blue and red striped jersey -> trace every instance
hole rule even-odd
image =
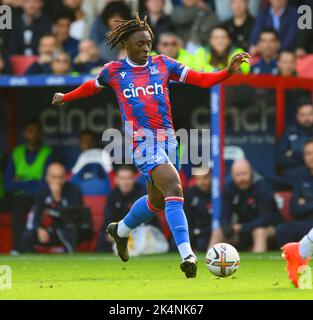
[[[150,56],[145,65],[138,65],[134,64],[127,58],[105,64],[98,76],[96,82],[97,86],[103,87],[108,85],[113,89],[116,95],[123,121],[127,121],[132,123],[134,133],[141,129],[149,129],[155,134],[160,129],[173,131],[173,127],[170,101],[169,96],[168,84],[170,80],[184,82],[188,74],[189,68],[169,57],[162,55]]]

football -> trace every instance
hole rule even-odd
[[[238,253],[236,249],[232,245],[225,243],[220,243],[215,245],[209,249],[206,255],[206,264],[209,271],[216,276],[221,277],[227,277],[235,273],[238,269],[240,265],[240,258]]]

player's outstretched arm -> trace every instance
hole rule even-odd
[[[52,104],[56,106],[60,106],[64,104],[65,102],[69,102],[75,100],[89,97],[98,94],[103,88],[96,86],[96,80],[89,80],[82,84],[81,86],[74,90],[70,92],[65,94],[59,93],[55,93],[53,99]]]
[[[208,88],[217,84],[223,81],[236,72],[240,69],[242,63],[247,62],[250,57],[249,53],[242,52],[244,53],[239,53],[233,56],[232,60],[229,64],[228,68],[224,69],[224,70],[212,73],[208,73],[198,72],[193,70],[189,70],[186,79],[185,83],[193,85],[204,88]]]

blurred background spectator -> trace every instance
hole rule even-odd
[[[155,36],[155,38],[153,48],[154,49],[159,37],[161,33],[172,31],[174,31],[170,17],[164,13],[164,10],[165,0],[146,0],[145,4],[147,9],[148,10],[144,13],[146,14],[148,19],[148,23],[149,23]]]
[[[73,12],[74,18],[70,26],[70,30],[69,33],[71,37],[79,41],[86,39],[89,37],[90,31],[93,21],[93,17],[90,16],[86,14],[85,13],[82,9],[82,0],[63,0],[63,3],[65,7]]]
[[[311,100],[301,100],[298,105],[295,118],[295,123],[288,127],[283,135],[279,141],[277,148],[277,163],[281,171],[282,175],[289,177],[293,180],[293,179],[297,178],[298,173],[298,169],[304,166],[303,157],[303,148],[306,142],[313,139],[313,106]]]
[[[57,44],[56,37],[51,34],[47,34],[49,35],[45,35],[40,39],[38,51],[38,60],[31,65],[26,71],[26,74],[32,75],[39,74],[48,74],[52,72],[51,68],[51,64],[53,56],[53,54],[57,48]]]
[[[63,245],[66,251],[72,253],[75,249],[75,245],[91,238],[92,232],[91,228],[80,228],[73,230],[74,226],[70,223],[65,223],[64,219],[62,216],[62,210],[72,207],[77,212],[83,208],[82,196],[79,188],[71,183],[67,182],[66,175],[66,169],[61,163],[52,163],[47,167],[46,183],[42,185],[37,194],[33,210],[33,222],[28,224],[28,228],[23,233],[21,239],[21,252],[34,252],[36,243],[46,246],[50,246]],[[66,220],[70,220],[69,216]]]
[[[265,29],[259,34],[258,47],[258,51],[260,55],[260,58],[258,62],[251,67],[251,72],[257,74],[269,74],[276,75],[278,74],[277,61],[279,46],[279,42],[277,34],[274,29]]]
[[[74,19],[74,16],[71,11],[67,10],[62,10],[64,11],[60,12],[55,16],[53,26],[53,34],[55,35],[57,43],[57,48],[61,49],[70,54],[71,58],[73,59],[77,56],[78,52],[78,49],[79,41],[75,39],[70,36],[70,26]]]
[[[115,173],[115,181],[116,187],[112,190],[108,196],[107,204],[105,209],[104,216],[104,223],[103,230],[100,237],[98,247],[98,251],[112,251],[112,241],[109,237],[106,232],[106,227],[112,222],[118,221],[123,218],[127,214],[131,207],[134,202],[141,197],[146,194],[145,188],[136,182],[136,175],[137,171],[133,166],[127,165],[121,165],[116,168]]]
[[[243,49],[232,46],[231,38],[228,32],[224,27],[220,26],[215,26],[211,31],[209,39],[209,43],[204,47],[199,48],[196,52],[193,61],[194,61],[193,66],[196,70],[207,72],[212,72],[216,69],[221,70],[227,67],[231,59],[236,53],[243,52]],[[249,73],[250,68],[248,63],[243,63],[240,70],[244,73]]]
[[[214,0],[215,9],[219,20],[222,22],[226,21],[227,19],[231,19],[231,18],[234,13],[234,11],[232,7],[232,0]],[[246,3],[249,8],[249,10],[254,17],[258,14],[260,6],[262,0],[245,0]]]
[[[231,171],[232,181],[226,184],[223,193],[223,206],[221,219],[224,233],[229,242],[232,237],[238,247],[244,249],[252,247],[252,252],[258,253],[267,251],[268,245],[268,239],[276,234],[272,225],[277,218],[278,214],[277,209],[271,188],[269,184],[255,175],[252,168],[247,160],[238,160],[233,163]]]
[[[185,208],[186,214],[188,221],[191,241],[192,247],[199,251],[206,251],[208,246],[211,235],[211,217],[212,213],[211,206],[211,178],[210,173],[208,168],[199,168],[195,169],[193,177],[195,184],[194,186],[187,189],[185,193]]]
[[[293,192],[290,206],[291,214],[295,221],[278,225],[277,230],[277,240],[279,247],[289,242],[299,241],[312,227],[313,219],[313,141],[311,140],[304,145],[304,157],[305,167],[298,171],[297,177],[295,178]]]
[[[6,166],[5,177],[5,187],[8,192],[11,192],[13,197],[11,210],[12,214],[13,242],[13,249],[12,254],[17,254],[20,250],[20,237],[24,227],[24,219],[25,215],[34,203],[34,198],[41,180],[44,176],[45,171],[47,167],[53,160],[52,148],[43,145],[43,136],[42,127],[39,121],[35,119],[32,119],[27,122],[24,127],[23,136],[25,142],[14,148]]]
[[[72,71],[72,67],[71,58],[69,54],[64,51],[57,51],[52,55],[51,68],[52,74],[57,75],[66,75],[71,73]]]
[[[246,51],[248,50],[249,44],[249,35],[253,25],[254,19],[251,15],[249,11],[248,4],[248,0],[231,0],[230,5],[231,3],[232,17],[225,21],[223,25],[228,31],[230,35],[233,45]]]
[[[296,65],[296,55],[294,52],[288,51],[281,51],[279,55],[277,64],[278,70],[278,74],[281,76],[287,77],[288,76],[297,76]]]
[[[181,36],[187,49],[192,53],[201,45],[206,44],[211,30],[214,26],[218,24],[218,20],[215,14],[212,9],[201,0],[184,0],[182,6],[176,6],[174,9],[171,17],[175,28],[177,33]]]
[[[17,54],[29,56],[32,55],[37,54],[37,50],[39,42],[39,40],[43,35],[51,32],[51,23],[48,17],[42,12],[43,0],[24,0],[22,3],[22,11],[15,15],[13,20],[12,29],[9,33],[8,46],[10,54]]]
[[[183,48],[183,44],[182,40],[179,36],[174,33],[169,32],[165,32],[160,35],[157,44],[157,50],[156,52],[152,52],[152,54],[163,54],[175,59],[181,63],[188,66],[192,66],[192,56],[187,50]]]
[[[105,42],[106,33],[113,29],[117,24],[116,20],[126,19],[130,19],[131,16],[129,7],[122,1],[114,1],[108,3],[99,17],[97,18],[92,27],[90,37],[96,44],[100,48],[100,52],[101,58],[108,62],[112,60],[116,60],[118,52],[121,48],[121,46],[116,46],[118,47],[112,49],[109,45],[108,46]]]
[[[297,9],[292,4],[288,4],[288,0],[269,0],[269,5],[265,9],[261,10],[256,18],[250,37],[250,53],[254,54],[258,52],[258,49],[256,45],[261,33],[263,29],[268,28],[273,28],[278,35],[280,46],[280,50],[294,50],[296,46],[296,41],[298,29],[297,24],[298,18]]]
[[[82,40],[79,45],[79,52],[77,56],[76,56],[74,60],[75,70],[76,71],[80,73],[86,73],[95,74],[99,73],[105,62],[101,57],[100,59],[100,53],[94,42],[92,40],[86,39],[88,40]]]
[[[11,63],[9,59],[9,55],[8,55],[6,50],[2,49],[0,49],[0,74],[4,75],[8,75],[12,74],[12,68]]]
[[[93,195],[107,195],[110,190],[110,174],[112,171],[112,162],[110,156],[106,150],[99,148],[97,143],[98,137],[93,131],[86,129],[80,133],[79,141],[80,153],[71,171],[71,182],[72,182],[80,187],[84,195],[92,194]]]

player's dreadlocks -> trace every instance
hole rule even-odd
[[[134,20],[121,20],[119,19],[114,21],[119,23],[116,28],[106,34],[106,41],[111,47],[112,48],[123,41],[126,40],[131,33],[139,31],[147,31],[150,33],[152,40],[154,37],[154,35],[148,23],[147,22],[147,16],[144,17],[144,20],[140,20],[139,14],[137,12]]]

